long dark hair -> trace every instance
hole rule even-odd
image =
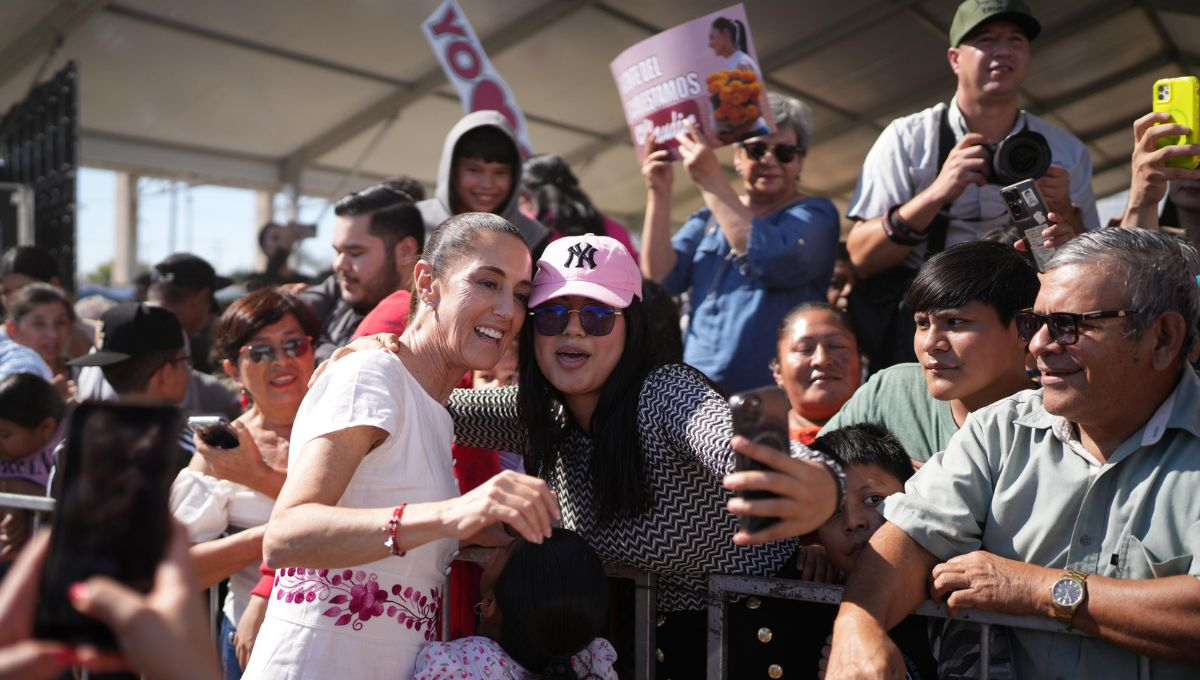
[[[606,234],[603,218],[580,187],[578,180],[562,157],[555,154],[542,154],[530,158],[524,165],[521,182],[534,207],[536,220],[565,236],[577,236],[590,233],[602,236]]]
[[[597,504],[597,516],[602,525],[619,516],[636,516],[654,506],[653,492],[647,485],[638,422],[638,406],[643,382],[654,369],[670,361],[660,353],[652,337],[650,320],[641,299],[635,298],[623,311],[626,327],[626,339],[621,357],[604,383],[598,404],[587,426],[594,443],[590,472]],[[525,323],[519,344],[520,378],[518,394],[519,416],[530,437],[530,456],[527,468],[544,478],[549,478],[571,428],[576,426],[561,394],[545,377],[536,361],[533,323]]]
[[[493,588],[493,593],[502,616],[499,642],[509,656],[527,670],[539,674],[545,680],[577,680],[570,659],[602,634],[608,623],[608,584],[601,562],[595,552],[577,533],[557,527],[540,545],[521,541],[512,546],[506,563]]]

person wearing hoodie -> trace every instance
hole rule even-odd
[[[517,227],[536,260],[547,242],[550,232],[545,226],[521,213],[518,207],[518,186],[522,171],[522,157],[511,126],[500,112],[487,110],[469,113],[457,122],[446,137],[439,167],[435,196],[416,204],[423,218],[427,235],[447,218],[463,212],[489,212],[503,217]]]

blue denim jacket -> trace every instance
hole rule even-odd
[[[768,364],[775,353],[777,325],[793,306],[809,300],[825,300],[835,260],[840,230],[838,212],[832,202],[824,198],[805,198],[768,216],[753,219],[745,253],[737,257],[707,207],[692,215],[671,241],[677,257],[675,267],[662,283],[674,296],[690,290],[692,310],[685,338],[684,361],[701,370],[730,393],[774,383]]]

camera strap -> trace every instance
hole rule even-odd
[[[946,241],[950,218],[950,203],[942,206],[931,222],[927,230],[928,238],[926,242],[926,259],[944,249]],[[948,114],[950,103],[941,112],[939,126],[938,153],[938,159],[935,176],[941,172],[950,152],[956,144],[955,134],[950,125]]]

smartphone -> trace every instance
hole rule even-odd
[[[1154,83],[1153,112],[1166,112],[1170,114],[1172,123],[1188,126],[1189,134],[1162,138],[1156,143],[1159,149],[1167,146],[1196,144],[1200,138],[1200,81],[1194,76],[1160,79]],[[1165,161],[1165,166],[1194,169],[1200,166],[1200,156],[1171,157]]]
[[[1042,233],[1050,224],[1048,217],[1049,210],[1034,180],[1027,179],[1000,189],[1013,224],[1020,230],[1034,257],[1038,271],[1043,273],[1053,254],[1052,250],[1045,247]]]
[[[207,445],[223,449],[232,449],[238,447],[239,441],[237,433],[225,419],[214,416],[194,416],[188,418],[187,424]]]
[[[734,434],[742,436],[754,443],[763,444],[786,453],[791,449],[788,434],[788,414],[790,407],[786,393],[778,387],[765,387],[736,394],[729,399],[732,416]],[[775,524],[779,518],[740,516],[739,525],[743,531],[754,533]],[[772,470],[768,466],[735,452],[735,470]],[[775,494],[764,491],[738,492],[741,497],[749,499],[774,498]]]
[[[34,629],[34,637],[115,649],[118,643],[106,625],[75,610],[66,594],[71,585],[95,575],[107,575],[141,592],[149,592],[171,533],[168,506],[169,488],[178,469],[179,452],[178,438],[183,421],[175,407],[153,407],[104,402],[83,402],[72,413],[65,451],[56,469],[62,480],[49,551],[43,569]]]

